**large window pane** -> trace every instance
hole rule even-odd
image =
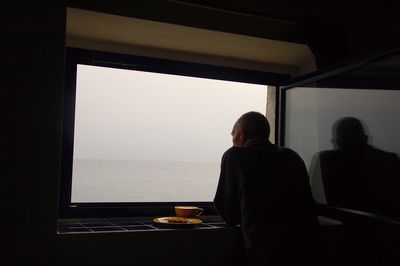
[[[71,202],[162,202],[185,201],[212,201],[218,180],[220,159],[223,152],[231,146],[231,130],[234,122],[242,114],[249,111],[257,111],[265,114],[267,90],[267,86],[233,82],[110,68],[82,65],[78,65],[77,74],[73,173]]]

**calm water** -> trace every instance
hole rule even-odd
[[[191,201],[212,201],[214,197],[219,176],[219,163],[179,162],[126,161],[108,160],[80,160],[74,160],[72,190],[72,202],[124,202]]]

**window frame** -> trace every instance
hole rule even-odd
[[[205,209],[204,214],[216,214],[213,202],[107,202],[85,203],[71,203],[72,177],[74,134],[75,101],[76,95],[76,85],[77,65],[81,64],[114,68],[132,70],[206,78],[249,83],[265,85],[276,86],[281,82],[289,79],[291,77],[284,74],[264,72],[251,70],[210,65],[141,56],[121,54],[99,51],[66,47],[66,60],[63,117],[61,165],[59,196],[59,218],[125,217],[130,216],[143,216],[166,215],[173,213],[173,206],[178,205],[195,205]]]

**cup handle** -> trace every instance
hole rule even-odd
[[[199,208],[198,209],[198,214],[197,212],[196,217],[199,217],[202,213],[204,210],[205,209]]]

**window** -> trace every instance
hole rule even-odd
[[[400,127],[397,121],[400,111],[400,95],[398,74],[400,54],[396,51],[359,61],[351,65],[347,64],[330,72],[324,72],[295,83],[280,87],[281,97],[280,145],[284,145],[293,149],[302,157],[308,169],[314,198],[318,203],[392,217],[398,219],[400,209],[398,192],[400,173]]]
[[[61,215],[69,215],[77,210],[81,214],[92,208],[103,211],[108,208],[119,211],[128,209],[139,214],[136,210],[168,208],[176,203],[195,203],[204,207],[211,206],[218,180],[220,159],[224,151],[231,146],[231,130],[234,122],[242,114],[248,111],[266,112],[268,74],[259,72],[223,68],[156,59],[119,55],[74,49],[68,49],[68,60],[63,145],[63,170],[60,207]]]

